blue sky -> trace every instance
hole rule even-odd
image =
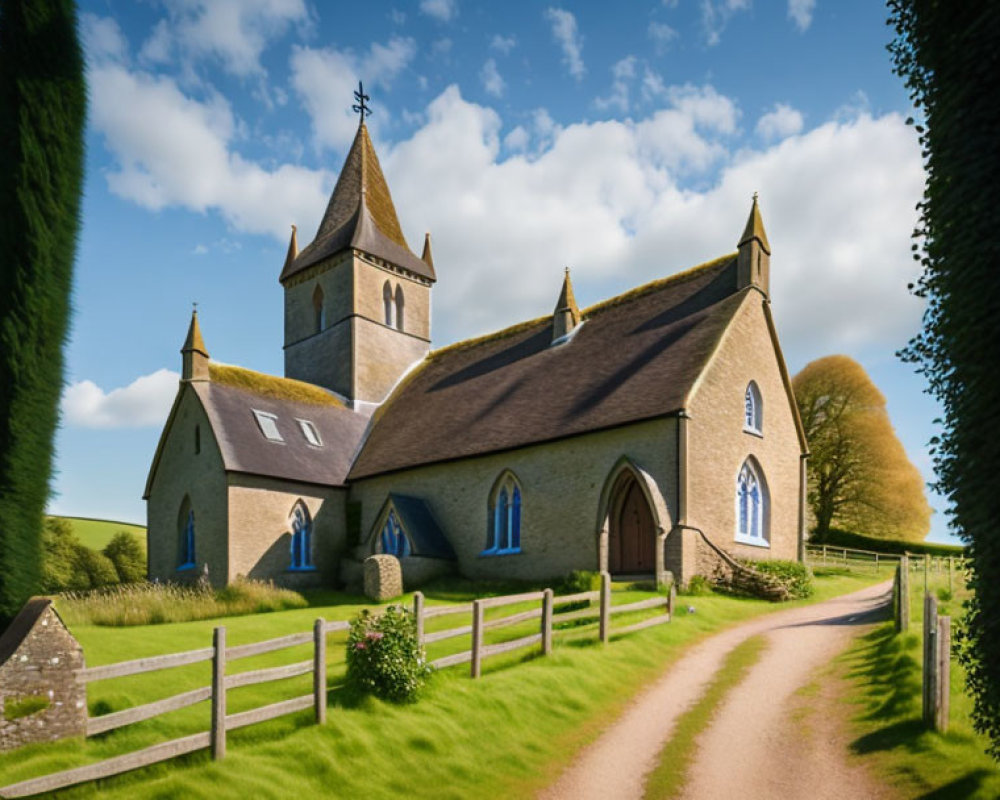
[[[924,178],[906,94],[889,67],[885,10],[876,3],[826,0],[666,0],[620,3],[472,2],[466,0],[348,3],[299,0],[87,0],[80,3],[89,77],[88,168],[52,512],[144,522],[142,489],[153,450],[174,394],[191,303],[197,300],[207,347],[216,360],[282,374],[282,294],[277,282],[292,222],[299,226],[301,246],[310,242],[357,124],[351,90],[363,78],[374,112],[368,123],[412,249],[431,231],[439,282],[434,290],[434,346],[551,312],[564,266],[571,266],[581,306],[733,250],[757,190],[772,246],[772,301],[790,370],[832,352],[858,358],[886,395],[894,424],[911,457],[930,481],[929,440],[936,411],[917,377],[893,355],[918,328],[923,305],[905,290],[916,274],[909,243]],[[942,501],[934,496],[933,539],[947,537]]]

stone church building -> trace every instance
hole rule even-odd
[[[369,135],[362,121],[314,240],[300,252],[294,228],[283,270],[285,378],[212,362],[195,314],[182,350],[183,372],[177,396],[157,448],[147,481],[149,578],[170,581],[195,580],[206,571],[216,586],[246,575],[292,586],[356,584],[362,559],[376,552],[399,556],[407,589],[445,570],[476,578],[549,579],[580,569],[688,581],[719,557],[799,559],[803,534],[806,444],[772,318],[769,295],[769,246],[755,197],[737,251],[583,309],[578,308],[567,271],[552,315],[431,351],[431,294],[437,278],[428,236],[419,257],[408,247]]]

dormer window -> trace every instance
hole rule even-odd
[[[309,444],[318,447],[322,447],[323,443],[318,431],[312,421],[301,419],[296,419],[304,437]]]
[[[277,416],[273,413],[252,409],[253,414],[262,433],[268,440],[278,442],[284,441],[277,427]]]
[[[744,416],[744,430],[750,432],[760,434],[762,433],[762,402],[760,392],[755,382],[751,381],[747,387],[745,393]]]

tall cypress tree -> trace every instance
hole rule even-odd
[[[903,77],[914,102],[926,118],[917,128],[924,153],[927,176],[914,252],[924,267],[917,293],[928,300],[922,332],[904,353],[928,379],[930,391],[943,404],[943,433],[934,443],[938,486],[953,504],[952,526],[968,544],[972,562],[971,583],[974,593],[961,630],[961,655],[975,702],[974,719],[977,728],[991,738],[991,754],[1000,761],[1000,456],[997,420],[1000,407],[1000,204],[996,196],[1000,178],[1000,8],[994,0],[889,0],[890,20],[898,35],[890,47],[898,74]]]
[[[54,437],[63,382],[62,348],[68,329],[72,273],[78,230],[84,159],[83,133],[86,105],[83,58],[77,35],[76,9],[73,0],[1,0],[0,5],[0,623],[10,619],[39,586],[43,513],[49,494]]]

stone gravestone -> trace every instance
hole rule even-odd
[[[30,600],[0,637],[0,751],[13,749],[29,743],[51,741],[71,736],[85,736],[87,723],[86,693],[84,685],[76,680],[76,672],[84,667],[83,648],[65,626],[48,598],[37,597]]]
[[[373,601],[384,601],[400,596],[403,592],[402,572],[400,562],[394,555],[377,554],[366,558],[363,564],[364,576],[364,595]]]

